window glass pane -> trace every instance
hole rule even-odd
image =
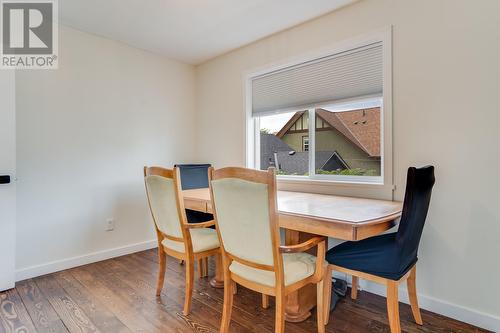
[[[326,106],[315,110],[316,117],[315,136],[315,174],[338,175],[375,176],[381,176],[381,150],[380,137],[381,103],[376,101],[371,106],[362,108],[358,105]]]
[[[305,151],[309,151],[309,137],[307,136],[302,136],[302,150]]]
[[[309,160],[308,151],[309,147],[308,134],[308,111],[300,111],[280,114],[262,117],[260,117],[260,169],[265,170],[269,167],[276,167],[278,175],[309,175]]]

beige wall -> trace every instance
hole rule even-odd
[[[0,244],[0,291],[6,290],[14,287],[15,279],[15,260],[16,206],[16,188],[15,181],[12,181],[10,185],[0,184],[0,233],[1,237]],[[16,162],[16,143],[15,124],[16,120],[15,103],[15,72],[12,70],[0,70],[0,141],[0,174],[15,176]]]
[[[308,136],[308,132],[296,132],[294,133],[289,133],[284,135],[281,139],[284,142],[290,146],[294,151],[301,152],[303,151],[303,137],[307,137]]]
[[[437,180],[427,223],[421,243],[418,276],[418,288],[424,307],[492,328],[500,323],[500,283],[500,266],[498,262],[500,226],[499,195],[496,166],[500,164],[500,154],[490,152],[499,143],[498,80],[500,73],[500,1],[494,0],[364,0],[320,18],[262,40],[214,59],[197,68],[197,156],[202,160],[214,163],[217,167],[245,164],[243,73],[274,62],[382,28],[393,24],[393,64],[394,180],[396,187],[395,198],[402,200],[407,166],[435,164]]]
[[[142,168],[145,164],[170,166],[175,163],[192,161],[195,143],[190,129],[194,122],[194,68],[120,43],[61,26],[60,30],[58,70],[18,71],[16,80],[18,189],[17,260],[18,278],[42,274],[51,270],[102,259],[107,256],[140,249],[146,246],[155,246],[155,242],[147,242],[156,238],[147,205],[142,178]],[[116,223],[115,231],[105,232],[106,218],[114,218]]]

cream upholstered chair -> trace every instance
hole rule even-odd
[[[214,221],[192,224],[187,222],[181,189],[179,171],[177,167],[172,170],[157,167],[144,167],[144,178],[149,205],[155,225],[158,241],[159,269],[156,292],[156,296],[160,295],[163,285],[166,267],[166,255],[186,261],[186,289],[183,313],[187,316],[190,312],[194,273],[194,262],[215,255],[220,255],[218,235],[215,230],[207,227],[214,226]]]
[[[232,308],[234,282],[253,290],[276,298],[276,317],[275,332],[284,332],[284,311],[286,295],[310,283],[317,283],[318,332],[324,332],[323,307],[323,278],[326,266],[325,257],[325,237],[314,237],[304,243],[292,246],[280,246],[276,191],[276,183],[275,170],[271,167],[267,172],[241,168],[227,168],[216,170],[211,168],[209,172],[211,192],[217,230],[221,244],[224,278],[224,305],[220,332],[228,332]],[[317,257],[303,252],[317,246]],[[268,303],[265,297],[263,303]]]

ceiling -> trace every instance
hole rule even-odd
[[[154,52],[187,63],[198,64],[219,55],[264,37],[337,9],[356,0],[65,0],[59,2],[59,14],[61,23],[80,30],[123,42],[136,47]]]

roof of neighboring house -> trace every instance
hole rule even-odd
[[[317,169],[328,171],[349,169],[349,167],[345,160],[340,156],[337,151],[334,151],[332,155],[323,165],[319,165]]]
[[[296,173],[303,174],[309,171],[309,159],[308,152],[295,152],[292,156],[286,151],[278,151],[277,156],[279,165],[279,169],[291,174]],[[335,151],[317,151],[315,155],[315,164],[317,168],[329,171],[341,169],[342,170],[348,168],[348,167]]]
[[[334,128],[340,132],[353,143],[372,157],[380,157],[380,107],[337,112],[332,112],[321,109],[316,109],[316,114]],[[306,111],[300,111],[295,114],[284,126],[277,134],[279,138],[283,137],[291,127]]]
[[[274,153],[280,151],[284,151],[289,152],[294,150],[283,141],[279,138],[272,134],[262,133],[261,131],[260,136],[260,143],[261,165],[261,169],[266,170],[269,166],[273,166],[275,165],[269,163],[270,158],[273,163],[274,163]]]
[[[301,118],[301,116],[307,111],[298,111],[300,112],[296,112],[291,118],[276,135],[277,137],[282,138],[286,133],[292,126],[295,122]]]

